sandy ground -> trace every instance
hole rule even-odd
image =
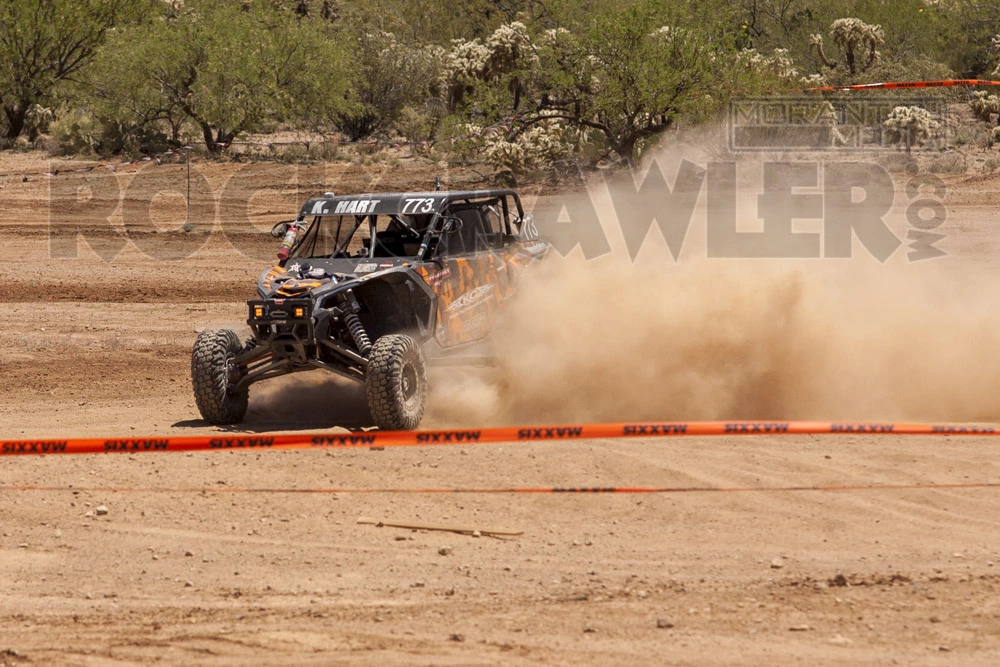
[[[915,439],[856,435],[574,442],[326,452],[244,452],[7,458],[0,462],[0,665],[292,664],[997,664],[1000,659],[1000,500],[996,487],[911,488],[1000,483],[994,439],[946,437]],[[216,224],[198,218],[194,232],[177,231],[184,218],[179,165],[151,166],[144,189],[165,190],[111,262],[81,242],[74,257],[54,259],[50,236],[71,239],[75,229],[111,240],[124,218],[103,205],[87,175],[66,175],[48,217],[49,179],[0,179],[0,300],[6,316],[0,323],[0,438],[198,434],[218,432],[199,420],[189,388],[189,349],[199,328],[243,324],[243,304],[275,244],[263,231],[295,211],[306,192],[322,190],[336,180],[341,191],[414,187],[434,173],[390,172],[368,179],[316,173],[283,190],[274,185],[291,172],[275,166],[197,165],[215,190],[238,172],[246,178],[230,198],[250,202],[240,214],[223,207]],[[257,393],[242,432],[352,427],[364,420],[361,396],[332,382],[289,378]],[[954,177],[947,232],[950,265],[988,265],[995,253],[994,209],[1000,177]],[[754,490],[662,493],[653,495],[443,494],[402,493],[415,487],[748,487]],[[359,525],[359,516],[524,532],[506,539]],[[30,154],[0,159],[0,174],[44,167],[44,158]],[[456,421],[433,397],[427,426],[450,426]],[[784,486],[907,486],[793,493]],[[105,212],[76,218],[74,206]]]

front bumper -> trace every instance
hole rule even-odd
[[[315,344],[315,325],[313,317],[313,304],[311,299],[289,299],[269,299],[248,301],[249,316],[247,322],[253,333],[258,345],[285,345],[302,346]]]

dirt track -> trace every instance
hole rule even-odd
[[[888,489],[792,492],[775,490],[786,486],[976,484],[1000,481],[995,440],[986,438],[780,437],[602,441],[339,452],[245,452],[6,458],[0,464],[0,568],[6,583],[0,596],[0,665],[241,664],[882,664],[997,664],[1000,656],[1000,495],[995,488]],[[156,248],[189,248],[192,235],[168,229],[147,230],[145,253],[130,247],[108,264],[82,244],[77,259],[51,260],[45,221],[28,215],[44,206],[47,181],[8,179],[2,186],[0,294],[6,316],[0,323],[0,421],[2,438],[216,433],[197,418],[188,382],[189,349],[198,328],[241,324],[245,299],[274,241],[249,229],[230,228],[240,250],[207,229],[196,254],[183,261],[156,260]],[[244,432],[349,427],[362,399],[328,382],[311,379],[307,393],[294,380],[272,386],[255,399]],[[997,178],[957,180],[948,226],[950,262],[959,267],[993,261]],[[627,495],[480,495],[321,492],[333,488],[498,487],[555,486],[755,487],[757,491]],[[498,539],[357,525],[359,516],[525,531],[520,538]],[[301,195],[276,192],[253,197],[256,228],[264,230],[296,209]],[[153,217],[182,222],[183,202],[173,198],[155,206]],[[390,173],[378,188],[407,187],[416,176]],[[32,156],[7,158],[3,173],[35,165]],[[207,175],[221,183],[233,168],[210,165]],[[448,426],[451,419],[432,406],[429,425]],[[254,489],[314,489],[317,493],[245,492]],[[347,181],[340,189],[368,189]],[[261,183],[274,179],[263,166]],[[71,232],[56,219],[57,234]]]

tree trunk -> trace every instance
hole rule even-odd
[[[202,122],[198,122],[203,132],[203,137],[207,150],[211,153],[216,153],[220,150],[215,141],[212,128],[208,123]]]
[[[7,126],[4,133],[4,138],[10,140],[17,139],[21,134],[23,130],[25,122],[28,106],[27,104],[16,104],[4,106],[3,110],[7,121]]]
[[[629,167],[634,167],[634,158],[635,146],[639,137],[633,133],[623,137],[614,145],[614,149]]]
[[[202,131],[207,150],[212,153],[218,153],[235,138],[236,132],[219,129],[215,131],[209,123],[202,121],[198,121]]]

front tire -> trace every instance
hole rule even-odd
[[[418,426],[422,418],[426,401],[427,385],[424,359],[418,343],[410,336],[403,334],[393,334],[381,337],[374,344],[370,352],[366,374],[366,393],[371,414],[376,425],[383,430],[412,430]]]
[[[236,333],[231,330],[211,330],[200,333],[196,340],[192,353],[191,368],[193,389],[198,409],[204,419],[213,425],[228,425],[241,422],[248,408],[248,389],[234,391],[233,386],[238,378],[238,372],[233,362],[237,354],[243,349]]]

